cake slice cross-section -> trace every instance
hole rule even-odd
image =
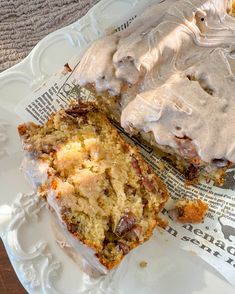
[[[132,147],[122,139],[116,128],[111,124],[105,114],[101,113],[92,103],[78,103],[66,110],[62,109],[58,113],[51,116],[47,123],[41,126],[31,123],[23,124],[18,127],[19,133],[22,140],[25,156],[23,167],[26,173],[32,181],[40,196],[45,198],[72,243],[85,258],[89,265],[103,274],[117,265],[130,250],[149,239],[158,221],[158,215],[168,198],[167,190],[159,178],[142,158],[136,147]]]

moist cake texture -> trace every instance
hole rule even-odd
[[[182,0],[176,1],[166,0],[151,6],[131,24],[128,29],[100,39],[94,42],[85,53],[77,69],[76,78],[79,84],[94,90],[106,103],[110,112],[116,114],[125,130],[132,134],[138,134],[154,146],[169,154],[178,167],[188,176],[189,180],[196,178],[200,175],[204,175],[215,180],[218,184],[222,184],[224,171],[235,162],[235,51],[235,21],[231,14],[234,8],[231,0]]]
[[[55,210],[61,222],[75,239],[94,250],[94,254],[106,269],[110,269],[117,265],[126,254],[133,248],[147,240],[151,235],[158,220],[158,214],[168,197],[165,187],[158,177],[153,173],[151,169],[142,159],[136,148],[129,145],[123,140],[104,114],[99,111],[90,103],[84,104],[80,103],[66,110],[62,110],[52,116],[45,125],[39,126],[32,123],[20,125],[18,129],[23,142],[23,146],[26,156],[26,169],[41,195],[45,197],[51,208]],[[35,172],[35,165],[37,166],[37,170],[42,173],[39,177]],[[34,164],[34,173],[30,168]]]

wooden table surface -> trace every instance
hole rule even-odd
[[[0,294],[25,294],[27,293],[22,286],[17,277],[6,253],[4,246],[0,238]]]

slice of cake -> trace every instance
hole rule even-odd
[[[184,174],[190,184],[201,177],[212,179],[218,184],[222,185],[225,172],[235,161],[235,56],[235,19],[226,11],[233,11],[231,5],[232,1],[204,0],[196,0],[192,1],[182,0],[177,1],[167,0],[148,7],[127,29],[102,38],[92,43],[83,56],[75,74],[76,79],[79,84],[93,90],[109,113],[121,122],[122,127],[132,135],[138,135],[171,160],[176,167]]]
[[[85,104],[80,103],[66,110],[62,110],[52,116],[45,125],[39,126],[32,123],[19,125],[18,131],[23,142],[23,148],[26,156],[23,166],[26,172],[39,192],[41,196],[45,197],[49,205],[55,212],[73,244],[86,259],[88,263],[101,273],[105,273],[110,269],[119,264],[122,259],[130,250],[149,239],[158,221],[158,214],[168,198],[166,188],[159,178],[143,160],[136,148],[129,145],[121,138],[117,130],[111,124],[106,116],[89,103]]]

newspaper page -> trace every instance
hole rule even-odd
[[[199,184],[191,186],[186,186],[184,177],[173,167],[168,162],[161,158],[154,152],[152,148],[141,143],[138,139],[129,137],[119,125],[115,124],[121,133],[133,144],[137,145],[144,157],[166,184],[171,197],[171,199],[163,210],[163,215],[168,221],[168,225],[164,230],[163,234],[169,238],[172,238],[177,245],[186,250],[194,252],[208,263],[217,269],[234,287],[235,285],[235,169],[228,170],[224,185],[219,187],[210,182],[202,182]],[[28,97],[16,107],[16,111],[23,121],[32,121],[38,124],[42,124],[46,122],[51,113],[56,111],[63,107],[67,107],[72,99],[93,99],[93,95],[88,91],[76,84],[74,77],[74,73],[79,62],[79,58],[76,58],[67,65],[43,85],[33,94]],[[171,202],[180,198],[195,199],[200,199],[207,203],[209,207],[206,217],[202,223],[198,224],[182,224],[172,220],[170,213],[172,206]],[[131,21],[127,22],[118,29],[125,29]]]

